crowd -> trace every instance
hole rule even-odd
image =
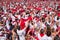
[[[33,2],[27,1],[29,2],[23,1],[25,2],[4,2],[0,3],[0,40],[60,40],[60,4],[57,2],[45,2],[47,1],[43,2],[44,1],[40,2],[39,1],[37,2]]]

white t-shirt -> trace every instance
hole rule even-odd
[[[50,37],[46,36],[46,39],[48,40],[52,40],[52,37]]]
[[[2,31],[0,31],[0,35],[2,35]],[[0,26],[0,30],[1,29],[4,27]]]
[[[54,20],[57,21],[57,16],[55,16]]]
[[[15,21],[15,17],[11,14],[12,21]]]
[[[25,32],[24,28],[23,30],[17,30],[17,34],[19,35],[19,39],[21,40],[25,40],[25,35],[24,37]]]
[[[38,36],[39,40],[48,40],[45,38],[47,38],[45,34],[42,38],[39,33]]]
[[[6,20],[6,26],[8,30],[10,29],[9,22],[10,21]]]
[[[39,40],[52,40],[52,37],[49,37],[46,35],[45,34],[42,38],[39,33],[38,36]]]

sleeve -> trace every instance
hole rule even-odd
[[[40,40],[40,34],[38,32],[38,39]]]

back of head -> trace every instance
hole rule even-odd
[[[51,37],[51,31],[47,31],[46,35],[49,37],[50,35]]]
[[[40,32],[42,34],[44,34],[44,29],[41,29]]]

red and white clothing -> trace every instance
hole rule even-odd
[[[26,27],[24,29],[20,30],[17,29],[17,33],[19,37],[19,40],[25,40],[25,37]]]
[[[38,34],[38,36],[39,40],[46,40],[46,35],[44,34]]]
[[[52,37],[49,36],[49,38],[47,35],[43,34],[38,34],[38,36],[39,40],[52,40]]]
[[[4,33],[3,35],[3,31],[1,29],[4,29],[3,26],[0,26],[0,36],[0,40],[6,40],[6,37]]]

